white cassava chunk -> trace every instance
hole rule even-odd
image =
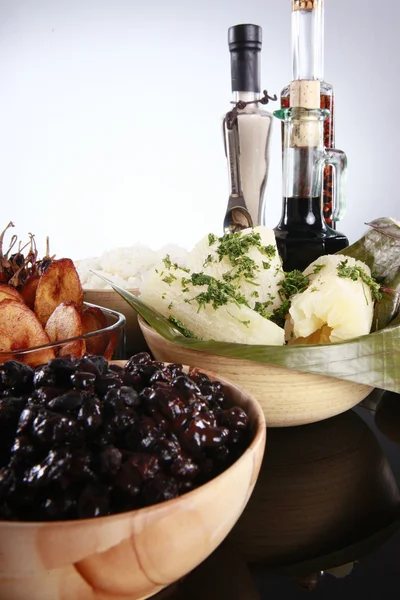
[[[286,322],[285,329],[287,338],[307,338],[320,331],[327,342],[338,342],[364,335],[370,332],[373,317],[374,303],[369,285],[361,279],[361,270],[367,280],[371,275],[369,267],[362,262],[343,255],[328,255],[315,260],[303,273],[310,278],[310,284],[304,292],[297,294],[292,298],[291,307],[289,311],[290,318]],[[308,342],[313,343],[319,343],[318,335],[314,335]]]
[[[148,274],[141,286],[141,299],[148,305],[162,314],[167,318],[172,317],[178,320],[197,337],[204,340],[210,340],[251,344],[284,345],[284,330],[245,305],[236,303],[231,299],[214,309],[212,301],[203,303],[197,296],[210,290],[208,285],[193,285],[188,274],[181,269],[173,267],[168,268],[162,262],[157,268]]]
[[[248,301],[250,307],[254,308],[256,302],[270,302],[271,311],[280,306],[281,302],[278,291],[279,282],[284,276],[273,230],[263,226],[259,226],[234,233],[227,234],[221,238],[210,234],[198,242],[187,257],[187,265],[192,272],[203,272],[220,280],[228,274],[235,277],[234,281]]]

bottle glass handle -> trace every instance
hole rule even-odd
[[[326,165],[331,165],[334,171],[335,178],[334,187],[334,192],[332,200],[332,220],[336,222],[342,220],[346,211],[346,190],[347,168],[347,156],[343,151],[335,149],[325,149],[326,157],[325,162]]]

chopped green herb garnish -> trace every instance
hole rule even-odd
[[[168,304],[168,309],[171,310],[173,306],[173,302],[170,302],[169,306]]]
[[[259,293],[257,291],[253,291],[251,294],[251,298],[252,297],[258,298],[259,297]]]
[[[199,310],[209,304],[211,304],[215,310],[216,309],[229,303],[230,302],[234,302],[238,305],[242,304],[248,306],[245,296],[238,291],[236,287],[229,283],[220,281],[211,276],[205,274],[201,272],[202,273],[193,273],[191,277],[191,282],[193,286],[207,286],[207,290],[199,294],[193,298],[199,305]]]
[[[256,302],[255,305],[254,310],[259,313],[259,314],[265,318],[269,319],[271,318],[273,314],[270,309],[268,311],[268,309],[273,303],[270,299],[269,301],[263,302]]]
[[[161,280],[169,285],[171,285],[173,281],[174,281],[178,278],[171,274],[167,276],[166,276]]]
[[[351,266],[348,265],[348,258],[338,264],[337,269],[338,276],[342,278],[349,278],[354,281],[358,281],[359,279],[369,287],[371,291],[372,298],[377,301],[382,299],[382,294],[380,291],[380,285],[370,276],[359,265]]]
[[[310,292],[314,292],[318,291],[318,288],[314,286],[311,288],[310,287]]]
[[[166,255],[162,261],[164,264],[166,268],[170,269],[172,265],[171,260],[169,254],[166,254]]]
[[[214,262],[213,256],[210,253],[206,258],[203,264],[203,267],[205,267],[209,264],[213,262]]]
[[[270,255],[270,247],[264,247],[261,244],[261,237],[259,233],[252,232],[244,235],[239,231],[234,233],[228,233],[218,239],[219,243],[217,250],[220,262],[226,256],[235,269],[235,278],[238,279],[242,277],[246,279],[254,279],[257,273],[260,269],[259,265],[251,258],[247,254],[251,247],[257,247],[262,254]],[[273,245],[271,248],[274,250]]]
[[[233,318],[240,323],[248,327],[251,321],[249,320],[241,320],[235,316],[233,315],[228,311],[227,311],[232,318]]]
[[[189,338],[196,338],[195,334],[190,330],[177,318],[171,315],[168,320],[186,337]]]
[[[273,321],[276,324],[281,327],[284,327],[287,313],[289,312],[290,307],[291,303],[290,300],[283,300],[282,304],[277,308],[273,311],[273,313],[269,320]]]
[[[317,274],[327,265],[321,264],[315,264],[313,268],[313,274]]]
[[[266,255],[271,258],[275,257],[276,255],[276,250],[275,246],[271,245],[267,245],[269,246],[264,246],[260,248],[260,250],[262,253],[262,254]]]
[[[163,299],[165,299],[166,295],[166,292],[164,292],[161,297]]]
[[[262,264],[264,269],[266,269],[266,270],[271,268],[271,264],[268,262],[263,261]]]
[[[188,268],[183,267],[178,265],[177,263],[173,263],[172,268],[173,266],[174,270],[179,270],[183,271],[187,273],[190,273],[190,269]]]
[[[308,287],[310,282],[308,277],[305,276],[300,270],[295,270],[290,272],[285,273],[284,278],[280,281],[279,286],[279,294],[282,299],[291,299],[295,294],[303,292]]]
[[[298,293],[305,291],[309,285],[310,281],[300,270],[295,270],[290,272],[285,273],[284,278],[279,283],[278,290],[280,298],[282,302],[281,306],[274,310],[271,320],[281,327],[283,327],[285,323],[285,318],[290,308],[291,302],[291,298]]]
[[[224,281],[229,282],[234,281],[236,277],[233,271],[233,270],[227,272],[222,274],[222,277]]]
[[[211,233],[209,233],[208,236],[208,240],[209,246],[211,246],[216,243],[218,239],[217,236]]]
[[[190,284],[191,284],[191,278],[182,277],[181,282],[182,287],[184,287]]]

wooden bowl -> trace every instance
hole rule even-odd
[[[120,313],[124,315],[126,319],[126,324],[125,328],[126,336],[126,357],[128,358],[137,353],[143,351],[148,351],[148,348],[138,323],[138,316],[136,312],[118,293],[111,289],[91,290],[93,289],[84,289],[84,300],[97,305]],[[136,295],[140,292],[138,289],[127,290]]]
[[[265,456],[254,492],[244,512],[228,538],[247,561],[282,568],[322,559],[326,562],[314,565],[314,571],[305,570],[305,574],[334,567],[359,559],[362,551],[356,545],[384,530],[400,518],[400,494],[394,475],[378,441],[372,431],[361,417],[354,410],[325,421],[297,428],[269,430],[268,435],[268,452]],[[343,553],[343,549],[352,548],[352,553]]]
[[[369,386],[325,376],[317,375],[236,358],[217,355],[185,348],[164,339],[139,316],[139,324],[151,353],[156,360],[182,363],[219,373],[250,393],[258,400],[263,410],[268,427],[282,427],[302,425],[321,421],[349,410],[365,398],[374,389]]]
[[[251,444],[237,461],[219,476],[198,488],[178,498],[145,508],[111,516],[72,521],[33,523],[0,521],[0,598],[7,600],[136,600],[149,597],[191,571],[211,554],[227,535],[238,519],[249,499],[257,478],[265,449],[266,432],[264,416],[258,404],[251,396],[220,376],[216,378],[225,385],[234,404],[241,406],[249,415],[253,436]]]

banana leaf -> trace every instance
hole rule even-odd
[[[371,269],[373,276],[382,286],[383,299],[375,305],[372,331],[382,329],[390,323],[399,310],[400,288],[400,225],[392,219],[380,218],[367,224],[370,228],[362,238],[350,247],[339,253],[353,257],[366,263]]]
[[[399,393],[400,389],[400,315],[391,294],[376,303],[376,314],[380,317],[373,333],[343,342],[321,345],[277,346],[240,344],[200,340],[186,337],[163,316],[144,303],[141,299],[102,277],[118,293],[164,338],[183,347],[204,352],[249,360],[347,380]],[[361,239],[346,250],[346,255],[355,257],[367,263],[378,278],[383,287],[398,286],[400,281],[400,225],[390,218],[381,218],[370,224],[370,229]]]

